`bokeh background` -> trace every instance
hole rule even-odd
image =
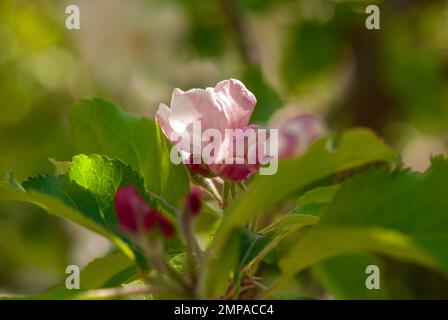
[[[323,116],[332,131],[337,132],[353,126],[368,126],[402,153],[404,165],[420,171],[428,166],[430,154],[446,153],[448,122],[448,2],[441,0],[386,0],[382,1],[304,0],[0,0],[0,172],[2,176],[11,169],[19,180],[55,169],[49,159],[68,160],[76,153],[68,124],[68,110],[78,99],[101,96],[114,101],[131,112],[152,117],[160,102],[169,103],[172,89],[213,86],[220,80],[232,77],[241,79],[257,97],[259,102],[253,117],[253,122],[267,123],[273,114],[283,108],[311,111]],[[62,281],[67,264],[83,265],[111,249],[108,242],[73,225],[49,216],[36,207],[17,203],[0,203],[0,294],[38,293]],[[370,4],[378,4],[381,9],[381,30],[366,30],[364,9]],[[81,29],[69,31],[65,27],[65,7],[74,3],[81,8]]]

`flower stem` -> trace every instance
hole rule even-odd
[[[223,210],[227,209],[228,206],[230,202],[232,195],[232,183],[225,181],[224,183],[223,194],[223,198],[222,196],[223,202]]]
[[[191,288],[185,281],[180,274],[169,265],[164,254],[162,242],[158,239],[151,239],[145,238],[142,234],[140,241],[142,248],[146,258],[150,264],[155,270],[161,283],[166,283],[164,276],[165,275],[170,278],[183,289],[184,289],[186,294],[190,296]]]
[[[164,267],[167,275],[173,280],[181,286],[181,287],[184,291],[189,297],[190,298],[194,298],[195,294],[193,289],[183,278],[179,273],[175,270],[164,260],[163,261]]]
[[[247,188],[243,181],[239,181],[241,182],[237,182],[236,185],[240,191],[240,192],[244,192],[248,189]]]
[[[232,193],[232,201],[236,201],[234,200],[238,199],[239,193],[237,189],[237,183],[232,183],[232,189],[231,187]]]
[[[192,230],[192,220],[189,214],[184,212],[182,216],[181,223],[182,230],[186,245],[187,260],[188,270],[190,276],[191,286],[193,287],[196,285],[197,277],[195,270],[194,254],[198,255],[196,247],[197,243]],[[199,255],[197,258],[199,259]]]

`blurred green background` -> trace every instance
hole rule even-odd
[[[402,153],[404,164],[416,170],[425,170],[430,155],[445,152],[447,148],[448,100],[448,7],[447,1],[427,0],[347,1],[341,0],[190,0],[1,0],[0,8],[0,174],[12,170],[19,180],[45,172],[53,172],[53,164],[47,159],[68,160],[76,153],[68,124],[68,110],[78,99],[100,96],[113,100],[131,112],[152,117],[160,102],[169,103],[172,89],[213,86],[220,80],[232,77],[241,79],[259,99],[253,118],[253,122],[267,123],[272,114],[282,108],[294,108],[314,112],[323,116],[335,132],[354,126],[369,126]],[[66,264],[82,265],[111,249],[106,241],[66,222],[47,216],[41,209],[18,203],[1,203],[0,208],[0,294],[40,292],[63,280]],[[381,30],[367,30],[365,26],[365,6],[375,3],[381,7]],[[81,12],[81,29],[69,31],[65,27],[65,7],[70,4],[79,5]]]

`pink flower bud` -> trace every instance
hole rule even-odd
[[[323,135],[327,133],[327,128],[324,121],[316,115],[311,113],[305,113],[298,108],[290,107],[288,108],[283,108],[273,115],[270,125],[271,128],[278,128],[279,142],[279,159],[302,155],[314,141]]]
[[[127,185],[119,188],[116,193],[115,198],[115,209],[120,224],[125,231],[132,233],[137,233],[140,231],[150,231],[158,228],[165,237],[171,237],[175,235],[175,230],[170,221],[154,208],[150,207],[139,193],[137,189],[134,185]]]

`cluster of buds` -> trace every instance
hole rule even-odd
[[[137,188],[133,185],[125,185],[118,189],[115,196],[115,209],[121,228],[125,231],[131,234],[145,233],[153,231],[158,231],[166,238],[172,238],[175,234],[175,229],[171,221],[160,212],[149,205],[139,192]],[[197,216],[201,210],[201,192],[197,186],[193,186],[191,192],[183,199],[183,206],[184,214],[193,217]]]
[[[183,214],[179,218],[181,234],[184,238],[188,259],[189,279],[187,279],[171,267],[163,249],[163,239],[171,238],[176,235],[176,229],[169,218],[148,204],[134,185],[125,185],[118,189],[115,196],[115,209],[121,229],[131,235],[133,239],[143,250],[143,252],[149,263],[161,278],[163,282],[168,278],[177,283],[188,294],[194,294],[197,279],[196,264],[195,259],[199,259],[202,254],[193,232],[193,226],[194,218],[201,212],[201,195],[199,190],[195,185],[190,193],[183,200]]]

